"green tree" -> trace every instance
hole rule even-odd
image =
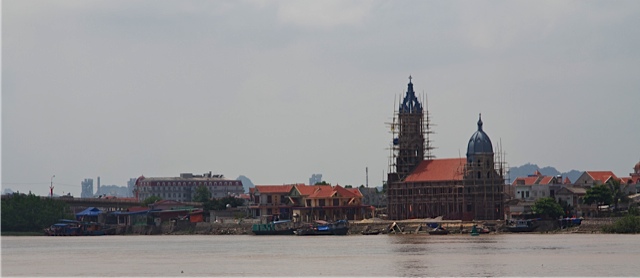
[[[583,199],[585,204],[590,205],[594,203],[598,206],[598,212],[601,205],[608,205],[612,203],[613,199],[613,194],[609,186],[604,184],[600,184],[587,189],[585,196]]]
[[[625,203],[629,201],[628,195],[626,192],[626,186],[628,185],[621,185],[621,183],[619,180],[611,179],[607,184],[612,193],[612,201],[614,206],[614,210],[617,210],[618,208],[619,203]]]
[[[554,198],[549,197],[544,198],[537,199],[532,208],[534,212],[543,216],[549,217],[554,219],[564,215],[563,209],[561,205],[557,203]]]
[[[344,189],[345,188],[353,188],[353,186],[351,185],[345,185]]]
[[[43,198],[30,193],[26,194],[15,193],[1,202],[1,230],[4,232],[8,231],[23,232],[40,232],[45,228],[56,222],[60,219],[67,218],[73,218],[68,205],[64,202],[54,198]]]
[[[207,187],[203,185],[199,185],[195,190],[194,198],[193,199],[194,202],[200,202],[204,204],[204,203],[208,202],[211,198],[211,193]]]
[[[573,214],[574,210],[573,206],[570,204],[565,200],[560,200],[558,203],[562,208],[565,214],[565,215],[569,216]]]
[[[609,233],[629,233],[635,234],[640,233],[640,216],[636,216],[629,214],[619,219],[614,223],[610,225],[603,227],[603,231]]]
[[[331,185],[325,181],[321,181],[323,182],[318,182],[314,184],[316,185]]]
[[[144,200],[141,202],[142,206],[149,206],[149,205],[161,200],[162,200],[162,198],[158,196],[153,195],[153,196],[148,197]]]

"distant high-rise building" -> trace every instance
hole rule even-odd
[[[309,185],[314,185],[322,182],[322,174],[312,174],[312,175],[309,179]]]
[[[85,180],[81,182],[81,197],[84,198],[89,198],[93,197],[94,193],[93,183],[93,179],[87,178],[88,179],[83,179]]]
[[[127,197],[131,197],[135,196],[134,193],[135,187],[135,183],[137,179],[138,178],[130,178],[130,179],[127,183],[128,194]]]

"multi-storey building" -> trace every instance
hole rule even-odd
[[[502,161],[494,159],[495,155],[491,141],[483,129],[483,121],[479,118],[477,131],[471,136],[467,148],[466,158],[456,158],[436,159],[430,152],[432,148],[429,139],[425,140],[425,134],[430,134],[428,112],[424,112],[422,105],[416,96],[410,79],[406,94],[398,109],[397,118],[392,124],[393,142],[390,170],[387,182],[388,214],[390,219],[427,218],[441,216],[447,219],[486,220],[503,219],[505,192]]]
[[[370,206],[362,205],[362,200],[363,196],[357,188],[344,188],[339,185],[334,186],[328,185],[313,185],[295,184],[293,185],[258,185],[254,188],[250,189],[250,193],[252,201],[250,208],[254,217],[266,215],[277,215],[279,219],[289,219],[306,222],[317,220],[337,220],[342,219],[355,220],[359,220],[363,219],[364,215],[370,214]]]
[[[90,198],[94,196],[93,181],[93,179],[87,178],[82,181],[81,184],[81,197],[84,198]]]
[[[221,198],[229,196],[238,196],[244,193],[243,185],[241,181],[228,179],[221,175],[214,175],[210,172],[202,175],[195,175],[191,173],[183,173],[178,177],[146,177],[142,176],[137,179],[135,183],[135,195],[138,200],[143,200],[152,196],[157,196],[166,200],[173,200],[181,202],[189,202],[193,201],[197,186],[204,186],[208,188],[211,193],[211,198]]]

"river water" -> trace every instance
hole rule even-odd
[[[316,236],[189,235],[64,237],[19,237],[5,236],[1,238],[2,276],[161,276],[182,277],[205,276],[267,276],[271,277],[298,276],[475,276],[640,276],[640,235],[580,234],[499,234],[474,237],[467,235],[432,236],[426,235]]]

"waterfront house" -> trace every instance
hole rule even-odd
[[[249,207],[251,211],[251,215],[254,217],[259,217],[263,215],[278,215],[279,218],[283,219],[291,219],[291,208],[289,199],[286,199],[294,185],[257,185],[253,188],[250,188],[250,203]]]
[[[252,202],[249,207],[253,217],[273,215],[280,220],[290,219],[296,221],[301,221],[326,220],[330,221],[342,219],[356,220],[363,219],[368,210],[372,208],[362,204],[363,196],[357,188],[345,188],[341,186],[292,184],[293,185],[258,185],[250,189],[250,193]]]
[[[611,171],[585,171],[575,182],[574,184],[587,188],[590,188],[596,185],[605,184],[611,180],[621,180]]]

